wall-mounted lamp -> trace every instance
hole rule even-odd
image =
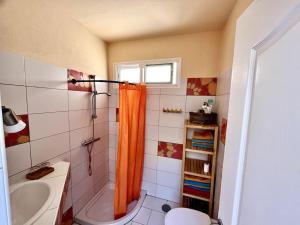
[[[4,131],[7,133],[16,133],[22,130],[26,127],[26,125],[21,119],[17,117],[14,111],[9,108],[7,108],[4,106],[2,106],[3,123],[4,127]]]

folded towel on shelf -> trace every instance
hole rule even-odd
[[[190,180],[193,181],[197,181],[203,183],[209,183],[210,184],[211,183],[210,179],[198,177],[190,175],[185,175],[184,179]]]
[[[191,138],[196,139],[200,139],[209,140],[213,140],[214,138],[211,132],[212,131],[194,131],[193,133],[193,137]]]
[[[212,144],[215,142],[210,140],[196,139],[192,139],[192,141],[191,139],[192,143],[196,143],[207,144]]]
[[[213,149],[213,146],[208,146],[197,144],[192,144],[192,147],[201,148],[210,150]]]
[[[184,185],[183,192],[187,194],[191,194],[197,196],[205,198],[209,198],[210,196],[210,192],[206,191],[198,190],[194,188]]]
[[[189,185],[193,185],[201,187],[206,187],[210,188],[210,183],[205,183],[194,181],[189,180],[185,179],[184,178],[184,183]]]

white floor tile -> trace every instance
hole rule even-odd
[[[167,201],[163,199],[158,198],[150,196],[147,195],[147,196],[143,204],[143,207],[148,208],[152,210],[158,211],[159,212],[163,212],[162,209],[162,205],[167,203]]]
[[[146,208],[142,207],[136,216],[134,217],[133,222],[135,222],[145,225],[147,225],[151,212],[151,210]]]
[[[179,206],[179,204],[175,202],[169,201],[167,201],[167,205],[168,203],[172,209],[174,208],[178,208]]]
[[[164,225],[164,219],[165,217],[163,213],[157,212],[156,211],[152,211],[149,219],[148,225]]]

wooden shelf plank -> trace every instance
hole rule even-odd
[[[181,194],[186,197],[188,197],[200,200],[210,202],[210,199],[198,196],[190,194],[185,193]]]
[[[210,130],[214,130],[219,127],[216,125],[203,125],[190,123],[189,121],[186,121],[186,127],[189,128],[197,129]]]
[[[204,163],[207,161],[204,161],[196,159],[186,158],[185,161],[184,170],[185,174],[186,172],[191,173],[195,174],[195,176],[202,176],[200,177],[210,178],[211,176],[211,172],[210,170],[208,174],[204,173]],[[189,174],[191,175],[193,174]]]
[[[187,171],[184,171],[185,176],[186,175],[188,175],[204,178],[210,179],[213,177],[209,175],[200,174]]]

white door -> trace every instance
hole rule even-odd
[[[11,223],[11,217],[10,208],[9,197],[8,178],[7,174],[6,155],[6,151],[4,141],[4,136],[2,120],[2,112],[0,112],[0,224],[3,225],[10,225]],[[1,106],[1,92],[0,94],[0,108]]]
[[[229,109],[228,127],[225,154],[219,216],[223,221],[224,225],[300,225],[300,199],[300,80],[300,0],[255,0],[238,21],[237,28]]]

